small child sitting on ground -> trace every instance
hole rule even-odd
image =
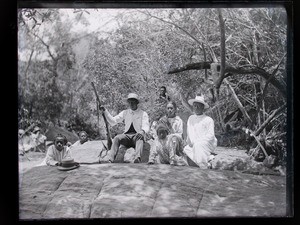
[[[186,160],[186,156],[183,154],[182,149],[176,149],[174,144],[173,143],[174,135],[170,134],[168,129],[167,126],[162,123],[159,123],[156,128],[157,136],[157,138],[156,138],[151,146],[148,164],[152,164],[156,163],[165,164],[178,165],[183,166],[188,165]]]

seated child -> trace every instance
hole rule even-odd
[[[169,131],[166,125],[159,123],[156,128],[157,136],[157,138],[156,138],[151,146],[148,164],[160,163],[163,164],[179,165],[181,166],[188,165],[186,160],[186,156],[183,153],[182,149],[182,145],[181,144],[181,149],[176,149],[176,147],[174,144],[174,138],[176,138],[177,137],[169,133]]]
[[[70,145],[70,149],[71,148],[82,145],[87,142],[89,141],[88,136],[88,134],[84,131],[80,131],[79,134],[79,140],[78,140],[74,143]]]
[[[66,146],[67,142],[67,138],[64,136],[60,134],[59,134],[55,137],[54,144],[55,145],[51,145],[48,149],[45,160],[46,164],[50,166],[60,166],[62,160],[67,158],[71,158],[71,156],[69,148]]]

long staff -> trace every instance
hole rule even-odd
[[[106,128],[107,144],[107,150],[110,150],[112,145],[112,140],[110,132],[108,125],[108,122],[106,117],[104,113],[103,115],[102,113],[105,124]],[[92,86],[96,96],[96,99],[98,103],[98,107],[102,106],[101,105],[100,99],[97,93],[96,88],[93,82],[91,82]],[[104,146],[106,147],[105,144]]]

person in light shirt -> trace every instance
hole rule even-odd
[[[178,116],[176,114],[177,110],[177,106],[175,102],[173,101],[169,101],[166,106],[166,115],[160,118],[158,122],[158,123],[162,123],[165,124],[168,129],[169,137],[172,141],[173,146],[176,150],[176,154],[180,155],[182,154],[183,146],[183,123],[182,119]],[[154,138],[155,139],[157,138],[157,134]]]
[[[209,168],[209,162],[213,157],[215,150],[217,146],[217,140],[215,136],[214,127],[214,120],[210,117],[204,114],[204,109],[209,108],[208,104],[204,101],[204,96],[196,96],[196,99],[191,99],[187,102],[193,107],[194,115],[189,116],[187,123],[187,144],[184,148],[184,153],[195,163],[201,168]]]
[[[143,149],[145,137],[145,134],[149,132],[150,127],[149,126],[149,118],[148,114],[144,111],[138,108],[139,100],[139,96],[135,93],[129,93],[127,97],[127,101],[129,108],[120,112],[117,116],[113,116],[102,106],[99,107],[100,112],[105,115],[109,124],[113,126],[124,121],[125,123],[125,128],[124,133],[116,135],[113,140],[111,149],[108,153],[108,157],[107,162],[113,162],[118,152],[119,148],[121,144],[128,148],[132,147],[135,148],[135,156],[134,163],[141,163],[141,156]]]
[[[172,99],[170,97],[167,93],[167,91],[166,86],[160,86],[159,92],[159,96],[158,97],[155,101],[155,102],[157,105],[161,104],[165,104]]]
[[[46,150],[46,141],[47,137],[41,133],[41,129],[37,126],[33,129],[31,136],[32,143],[33,147],[33,151],[38,152],[45,152]]]
[[[157,136],[151,146],[149,157],[148,164],[156,164],[154,163],[162,164],[166,164],[182,166],[188,165],[186,158],[182,151],[182,148],[178,149],[178,148],[179,147],[174,144],[173,135],[168,133],[170,129],[163,123],[159,123],[156,128]]]
[[[87,142],[89,141],[87,133],[84,131],[80,131],[79,134],[79,140],[78,140],[74,143],[71,145],[70,144],[70,148],[71,148],[82,145]]]
[[[66,159],[71,158],[70,150],[69,149],[66,144],[67,144],[67,138],[64,136],[60,134],[59,134],[55,137],[54,144],[49,147],[46,154],[45,161],[46,165],[51,166],[60,166],[63,159]]]

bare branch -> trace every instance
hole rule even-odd
[[[165,19],[160,18],[150,14],[151,13],[146,13],[141,11],[141,13],[143,13],[151,17],[159,20],[165,23],[167,23],[174,26],[182,31],[194,40],[195,42],[199,44],[200,48],[202,48],[202,43],[196,38],[191,34],[183,28],[172,22],[164,20]]]
[[[225,70],[225,74],[223,79],[218,80],[218,85],[220,85],[225,77],[226,78],[230,76],[237,75],[255,74],[261,76],[265,79],[268,80],[272,75],[263,69],[259,67],[250,67],[249,69],[243,68],[239,68],[241,67],[235,68],[230,66],[226,66]],[[172,74],[189,70],[193,70],[210,69],[210,66],[211,62],[200,62],[196,63],[191,63],[179,68],[176,68],[168,72],[168,74]],[[279,90],[283,97],[286,97],[286,88],[284,84],[283,84],[278,80],[274,77],[273,79],[270,79],[270,83],[277,89]]]
[[[236,68],[228,66],[227,66],[225,70],[225,74],[226,72],[225,78],[236,74],[255,74],[263,77],[264,79],[269,80],[270,76],[271,77],[273,76],[263,69],[258,67],[253,67],[249,69],[240,68]],[[279,92],[284,96],[282,97],[286,97],[286,87],[278,80],[274,77],[273,79],[270,79],[270,83],[277,89],[279,90]]]
[[[225,83],[228,87],[231,92],[234,99],[238,106],[238,107],[244,116],[244,117],[248,122],[250,125],[252,122],[252,121],[250,117],[242,104],[235,92],[233,88],[227,80],[225,77],[224,81]]]
[[[35,37],[39,39],[41,42],[46,48],[48,53],[52,59],[53,60],[55,61],[56,59],[50,50],[50,46],[46,43],[45,43],[43,39],[36,34],[34,33],[32,33]]]
[[[277,109],[273,111],[273,112],[264,122],[254,133],[254,135],[258,136],[269,123],[270,122],[282,111],[285,109],[286,109],[286,105],[284,103],[284,105]]]

